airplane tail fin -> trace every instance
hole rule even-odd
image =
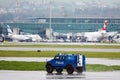
[[[7,25],[7,27],[8,35],[12,35],[13,34],[12,30],[11,30],[9,25]]]
[[[107,19],[106,21],[105,19],[104,24],[102,28],[103,31],[106,31],[108,21],[107,23]]]

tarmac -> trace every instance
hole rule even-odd
[[[68,75],[66,71],[65,71],[61,74],[57,74],[55,71],[53,74],[49,74],[45,71],[16,71],[4,70],[0,70],[0,80],[120,80],[120,71],[103,72],[84,72],[80,74],[79,74],[75,72],[71,75]]]
[[[79,51],[92,52],[120,52],[120,49],[103,49],[89,48],[37,48],[23,47],[0,47],[0,50],[5,50],[10,51],[14,50],[15,51],[35,51],[39,50],[44,51]]]

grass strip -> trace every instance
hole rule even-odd
[[[107,58],[116,59],[120,59],[120,52],[85,52],[71,51],[39,51],[41,52],[33,51],[0,51],[0,57],[53,57],[58,53],[63,53],[70,54],[68,53],[73,54],[71,53],[77,54],[79,53],[83,54],[88,58]]]
[[[108,66],[99,64],[91,64],[87,65],[87,71],[108,71],[117,70],[114,68],[111,67],[113,66]],[[119,65],[119,69],[120,71],[120,67]]]
[[[45,70],[45,62],[24,62],[10,61],[0,61],[0,70],[32,70],[30,71],[35,70],[36,71],[41,70]]]
[[[35,71],[46,70],[45,67],[46,63],[44,62],[23,62],[9,61],[0,61],[0,70],[15,70],[30,71]],[[109,66],[96,64],[87,64],[86,66],[86,70],[89,71],[107,71],[120,70],[120,65],[113,66]]]

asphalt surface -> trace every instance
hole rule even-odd
[[[120,71],[104,72],[84,72],[81,74],[79,74],[75,72],[71,75],[68,75],[66,71],[61,74],[57,74],[55,71],[53,74],[49,74],[45,72],[47,71],[11,71],[5,70],[7,71],[3,70],[0,70],[0,80],[120,80]]]
[[[47,62],[45,61],[49,60],[53,58],[41,57],[0,57],[0,61],[4,60],[5,61],[20,61],[33,62]],[[114,59],[110,60],[112,59],[98,58],[86,58],[86,63],[89,64],[101,64],[110,66],[111,65],[120,65],[120,60],[112,60]]]
[[[39,50],[44,51],[79,51],[92,52],[120,52],[120,49],[103,49],[89,48],[34,48],[20,47],[0,47],[0,50],[6,50],[11,51],[9,50],[20,51],[35,51]]]

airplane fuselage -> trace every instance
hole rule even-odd
[[[15,35],[8,35],[8,37],[12,38],[14,40],[27,40],[31,38],[28,37],[23,35],[19,35],[13,34]]]

